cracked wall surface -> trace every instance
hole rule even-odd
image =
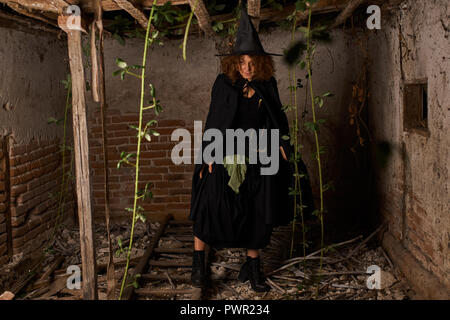
[[[62,125],[48,124],[48,118],[63,119],[67,93],[61,81],[66,79],[68,74],[67,49],[63,41],[54,34],[0,27],[0,143],[3,147],[0,151],[1,168],[0,173],[0,264],[15,256],[19,259],[42,253],[41,248],[53,231],[57,215],[59,199],[57,193],[61,191],[62,163],[61,145],[63,134]],[[73,218],[74,203],[70,182],[62,202],[63,216]],[[67,132],[67,145],[71,145],[72,135],[71,117],[69,112]],[[66,172],[68,171],[70,162],[66,162]]]
[[[440,283],[438,291],[445,287],[450,288],[450,261],[449,257],[450,235],[449,194],[448,181],[450,140],[449,132],[450,90],[449,80],[450,66],[450,45],[449,36],[450,6],[448,1],[405,1],[400,5],[400,9],[388,17],[382,17],[382,29],[370,33],[369,51],[373,60],[370,77],[371,96],[369,101],[370,129],[376,141],[388,141],[392,147],[392,154],[386,168],[377,170],[375,185],[377,189],[377,209],[387,223],[391,234],[419,263],[418,264],[436,276]],[[403,95],[405,84],[423,80],[428,81],[428,130],[409,130],[403,127],[404,108],[409,108],[403,101]],[[420,279],[409,279],[414,282]]]

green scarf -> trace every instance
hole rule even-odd
[[[224,166],[227,171],[230,178],[228,184],[233,190],[237,195],[239,192],[239,188],[243,181],[244,181],[247,167],[246,164],[248,158],[241,155],[235,154],[233,155],[228,155],[223,159]],[[239,162],[245,162],[243,163],[237,163]]]

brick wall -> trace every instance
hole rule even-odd
[[[193,133],[193,126],[188,127],[185,120],[179,119],[167,120],[159,119],[149,112],[144,118],[144,124],[153,119],[157,119],[158,125],[151,127],[160,133],[160,136],[152,136],[152,141],[143,140],[141,147],[140,166],[140,189],[144,189],[146,183],[151,182],[150,189],[153,193],[153,198],[140,203],[144,209],[147,216],[152,219],[158,219],[166,213],[171,213],[177,218],[186,218],[189,212],[192,180],[193,164],[183,164],[177,165],[173,164],[170,157],[172,147],[179,142],[171,142],[170,138],[172,131],[178,128],[184,128]],[[116,218],[130,217],[130,213],[124,209],[133,206],[135,168],[124,164],[119,170],[117,166],[121,151],[136,153],[137,143],[136,130],[129,127],[129,125],[138,125],[139,117],[138,113],[123,113],[114,109],[108,111],[106,122],[109,177],[111,217]],[[92,177],[94,218],[98,220],[103,219],[104,211],[104,174],[100,112],[93,112],[89,120],[89,134],[91,171]]]
[[[0,266],[8,260],[8,255],[6,224],[7,197],[6,182],[6,163],[5,158],[6,156],[4,150],[4,139],[0,137]]]
[[[13,254],[23,253],[26,257],[35,252],[52,233],[56,219],[59,201],[59,193],[61,189],[62,166],[61,168],[62,155],[60,151],[60,139],[44,141],[32,141],[28,144],[12,145],[9,152],[10,178],[10,201],[12,236]],[[72,184],[68,182],[68,187],[60,221],[73,217],[73,209],[74,203],[73,199]],[[70,163],[70,153],[66,152],[66,163]],[[69,164],[65,170],[69,170]]]

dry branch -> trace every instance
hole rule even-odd
[[[241,300],[244,300],[244,298],[233,288],[225,283],[222,283],[221,285],[232,292],[235,296]]]
[[[272,280],[269,278],[266,279],[268,284],[273,288],[278,291],[282,294],[284,294],[287,292],[279,286]]]
[[[60,0],[12,0],[0,0],[0,3],[13,4],[18,4],[25,8],[33,10],[51,12],[61,14],[65,6],[67,6],[67,2]]]
[[[148,21],[148,20],[144,13],[139,9],[133,5],[130,1],[126,0],[114,0],[115,3],[122,9],[128,12],[132,17],[136,19],[141,26],[145,29],[147,29]]]
[[[18,13],[29,17],[35,19],[39,20],[43,22],[51,25],[55,27],[59,27],[58,26],[54,21],[52,21],[37,13],[34,13],[26,9],[19,4],[11,2],[8,2],[7,5],[12,9]]]
[[[350,0],[347,4],[345,8],[340,13],[333,24],[332,24],[331,28],[333,28],[345,22],[346,19],[350,17],[353,13],[360,5],[366,1],[367,0]]]
[[[165,216],[164,220],[160,222],[160,226],[155,236],[152,240],[138,264],[134,270],[132,275],[132,279],[135,279],[136,275],[144,273],[143,272],[147,265],[148,267],[148,262],[150,258],[153,254],[154,250],[158,245],[160,239],[164,231],[168,224],[169,220],[173,219],[173,215],[169,214]],[[130,286],[125,289],[123,296],[123,300],[130,300],[134,292],[134,286]]]
[[[99,87],[98,68],[97,50],[96,43],[96,30],[95,21],[93,21],[90,28],[91,32],[90,44],[91,60],[91,66],[92,64],[91,73],[91,80],[92,84],[91,89],[92,93],[92,97],[95,102],[99,102],[99,90],[98,85]]]
[[[199,24],[199,27],[204,31],[207,36],[214,36],[215,34],[214,30],[212,29],[211,22],[211,18],[207,10],[203,1],[204,0],[190,0],[188,1],[189,3],[191,8],[194,12]],[[195,10],[193,10],[194,8],[195,6]]]

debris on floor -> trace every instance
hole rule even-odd
[[[412,299],[414,294],[401,274],[395,267],[381,246],[372,244],[361,236],[342,242],[329,245],[320,259],[320,250],[288,259],[286,248],[290,248],[289,227],[279,227],[274,230],[270,245],[260,251],[262,266],[271,290],[262,294],[252,291],[249,281],[242,283],[237,279],[240,268],[246,258],[246,249],[234,248],[217,249],[212,247],[209,261],[210,283],[203,291],[201,299],[216,300],[306,300],[310,299],[325,300],[395,300]],[[19,295],[1,291],[0,299],[36,299],[67,300],[82,299],[81,289],[69,289],[67,283],[69,266],[81,266],[79,238],[78,228],[65,227],[58,235],[52,248],[47,253],[43,264],[45,267],[25,286]],[[128,222],[112,224],[111,231],[116,281],[115,300],[119,297],[120,288],[124,271],[131,227]],[[186,283],[177,283],[179,279],[190,279],[190,264],[182,264],[181,267],[172,267],[170,273],[157,266],[150,269],[147,277],[163,275],[160,280],[151,283],[152,289],[182,292],[192,287]],[[107,233],[104,224],[96,224],[94,229],[96,245],[99,300],[106,300],[107,285],[106,268],[108,260],[108,248]],[[129,272],[129,276],[160,226],[159,222],[136,223]],[[193,243],[177,234],[159,239],[157,246],[167,248],[182,248],[171,253],[160,253],[161,262],[172,259],[188,260],[192,258],[186,248],[193,249]],[[188,295],[179,294],[176,299],[190,299]],[[0,273],[9,270],[6,265]],[[319,271],[321,259],[322,264],[321,275]],[[163,295],[154,299],[164,299]],[[380,230],[376,230],[370,237]]]

